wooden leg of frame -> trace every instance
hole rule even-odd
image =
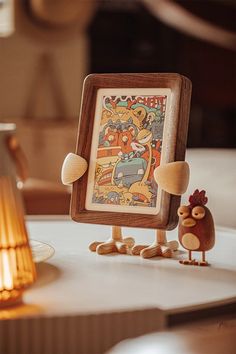
[[[141,257],[144,258],[151,258],[157,256],[162,256],[162,253],[161,246],[155,242],[153,244],[148,247],[144,248],[140,253]]]
[[[89,246],[90,251],[95,252],[98,246],[104,242],[100,242],[94,241],[96,242],[91,243]]]
[[[116,226],[112,226],[112,235],[107,241],[103,242],[99,242],[95,241],[89,245],[89,249],[93,252],[96,252],[101,255],[104,254],[114,253],[129,254],[131,253],[130,249],[134,246],[135,240],[131,237],[123,238],[122,235],[121,227]]]
[[[116,249],[114,250],[120,253],[125,254],[127,253],[127,246],[124,242],[120,241],[116,241],[115,244]]]
[[[162,253],[163,257],[170,258],[173,256],[173,252],[177,250],[178,250],[179,245],[178,241],[173,240],[173,241],[166,242],[165,244],[160,244],[162,251]]]
[[[143,258],[151,258],[157,256],[162,256],[162,252],[161,247],[156,241],[154,243],[148,246],[149,245],[135,245],[132,249],[131,251],[132,255],[139,255]]]
[[[173,254],[173,253],[170,247],[165,245],[160,245],[162,252],[162,256],[166,258],[172,258]]]
[[[97,246],[96,251],[97,253],[101,255],[116,252],[116,248],[114,242],[110,240],[106,241],[108,242],[101,243],[101,244]]]
[[[132,247],[131,253],[133,254],[131,255],[140,255],[140,252],[144,249],[148,247],[147,245],[134,245],[136,246]]]
[[[175,240],[167,242],[166,233],[166,231],[164,230],[156,230],[156,242],[161,246],[162,254],[163,257],[170,258],[173,256],[173,252],[177,250],[179,246],[179,245],[178,241]]]
[[[134,246],[135,242],[134,238],[130,237],[127,237],[123,239],[123,242],[130,248],[132,248]]]
[[[156,230],[156,237],[155,242],[151,245],[150,246],[144,245],[135,245],[132,249],[132,254],[135,255],[140,255],[144,258],[149,258],[157,256],[161,256],[167,258],[171,258],[173,255],[173,251],[177,250],[179,245],[177,241],[173,241],[167,242],[166,235],[166,231],[164,230]]]
[[[142,258],[151,258],[157,256],[162,256],[162,253],[161,248],[156,239],[155,242],[149,246],[147,245],[135,245],[132,249],[132,251],[131,251],[133,255],[141,255]]]

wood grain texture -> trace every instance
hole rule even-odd
[[[165,141],[167,148],[165,152],[165,163],[176,161],[184,161],[185,155],[191,92],[191,84],[190,80],[178,74],[163,74],[151,73],[149,74],[92,74],[87,77],[84,82],[77,141],[76,154],[84,158],[89,163],[95,111],[95,107],[97,92],[99,88],[170,88],[172,105],[169,114],[165,119],[165,124],[168,123],[168,133]],[[123,226],[152,228],[165,229],[173,229],[177,223],[177,209],[180,203],[180,197],[169,194],[163,191],[161,194],[161,207],[160,212],[156,215],[147,215],[135,213],[128,213],[96,211],[90,211],[85,209],[85,203],[88,175],[87,171],[81,178],[73,184],[73,188],[71,206],[71,213],[72,219],[78,222]]]
[[[205,215],[199,221],[193,214],[185,218],[180,217],[179,230],[179,239],[182,246],[186,249],[198,251],[207,251],[214,247],[215,242],[215,238],[214,223],[212,215],[209,209],[204,205]],[[189,244],[182,239],[190,234],[196,236],[197,242],[195,241],[194,237],[189,237]],[[191,220],[195,221],[195,224],[190,225],[186,222],[187,220]]]
[[[183,264],[202,265],[209,265],[206,261],[205,252],[213,248],[215,244],[215,234],[214,221],[212,215],[210,211],[205,205],[209,199],[205,195],[205,191],[194,190],[196,191],[190,196],[189,201],[190,205],[183,205],[179,207],[178,211],[179,221],[178,232],[179,240],[182,246],[189,251],[189,256],[187,260],[179,261]],[[202,261],[199,262],[192,259],[192,251],[202,252]]]
[[[189,181],[189,175],[190,173],[188,164],[184,161],[174,161],[176,162],[171,162],[157,167],[154,172],[154,176],[155,180],[160,188],[171,194],[177,195],[181,195],[185,193],[187,189]]]
[[[61,179],[63,184],[65,185],[69,185],[80,178],[86,171],[88,167],[87,161],[80,156],[77,155],[72,153],[69,153],[64,160],[61,172]]]

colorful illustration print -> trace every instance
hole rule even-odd
[[[159,166],[161,155],[164,122],[166,109],[167,95],[158,95],[110,96],[102,95],[102,111],[100,119],[99,134],[92,198],[92,204],[114,205],[140,207],[156,207],[157,193],[157,186],[154,180],[153,175],[154,169]]]

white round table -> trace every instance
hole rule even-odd
[[[138,256],[120,255],[112,255],[100,256],[87,250],[89,243],[95,240],[106,240],[111,232],[109,227],[94,225],[78,224],[68,220],[32,220],[27,222],[31,238],[51,245],[55,250],[53,257],[46,262],[37,265],[38,279],[34,286],[24,293],[24,304],[0,311],[0,353],[35,354],[42,353],[47,354],[102,353],[120,340],[167,328],[171,325],[213,314],[220,314],[236,308],[236,236],[235,230],[216,228],[216,247],[207,253],[207,260],[211,263],[211,267],[186,266],[179,264],[178,259],[187,255],[181,250],[176,253],[175,258],[169,259],[160,258],[144,259]],[[153,230],[123,228],[123,236],[133,236],[137,242],[150,244],[155,239]],[[177,239],[177,229],[167,234],[168,240]],[[196,257],[201,255],[196,253]]]

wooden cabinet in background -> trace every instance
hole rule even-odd
[[[188,143],[188,147],[221,147],[236,148],[236,53],[193,38],[183,34],[165,25],[154,17],[144,6],[141,2],[132,2],[128,5],[121,1],[111,2],[102,2],[89,28],[91,61],[90,66],[90,72],[102,73],[125,72],[177,72],[190,78],[193,85],[192,107],[190,119]],[[177,1],[184,7],[200,17],[231,31],[236,31],[236,9],[233,2]]]

